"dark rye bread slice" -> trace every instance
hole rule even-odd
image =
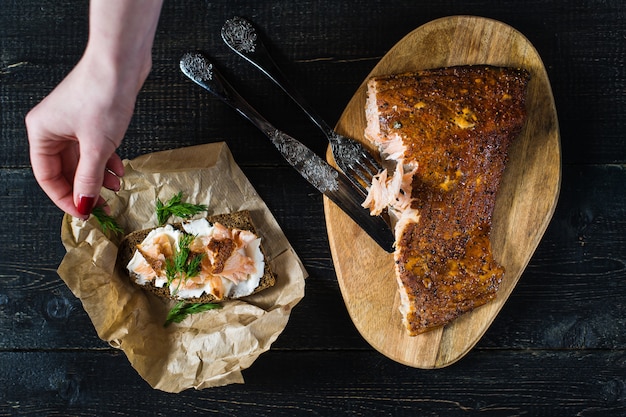
[[[154,286],[152,282],[145,285],[136,284],[134,277],[131,277],[126,267],[134,255],[137,245],[143,241],[153,228],[133,232],[124,237],[119,247],[117,263],[120,271],[127,276],[133,284],[162,298],[167,300],[178,299],[170,295],[169,289],[165,286],[161,288]],[[219,223],[228,228],[234,228],[250,231],[258,236],[250,215],[248,210],[238,211],[238,212],[208,216],[207,220],[212,223]],[[264,274],[261,278],[259,284],[253,292],[253,294],[275,285],[276,277],[271,269],[261,243],[261,250],[265,261]],[[208,303],[224,300],[218,300],[211,294],[204,293],[201,297],[191,298],[185,298],[185,301],[197,303]],[[179,222],[171,225],[177,229],[182,230],[182,226]]]

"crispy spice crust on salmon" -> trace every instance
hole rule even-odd
[[[167,286],[162,287],[158,287],[151,283],[144,285],[137,284],[133,278],[129,275],[128,271],[125,267],[133,256],[136,248],[146,237],[152,229],[146,229],[129,233],[122,241],[119,247],[117,265],[121,273],[127,275],[134,285],[167,300],[176,299],[171,296]],[[228,228],[235,229],[248,230],[256,235],[257,233],[248,209],[237,212],[208,216],[207,220],[212,223],[219,223]],[[265,260],[264,270],[258,286],[254,289],[253,294],[273,286],[276,281],[276,275],[271,269],[262,246],[260,248]],[[223,301],[213,295],[204,292],[201,297],[187,298],[186,301],[204,303]],[[176,229],[182,230],[181,224],[173,224]],[[218,266],[223,268],[223,263]]]
[[[447,323],[464,313],[494,299],[505,270],[493,257],[490,241],[491,223],[496,195],[506,163],[509,145],[520,132],[525,120],[525,97],[529,74],[526,70],[485,66],[459,66],[378,77],[369,80],[366,114],[368,123],[365,134],[396,162],[415,170],[403,190],[404,194],[410,191],[410,209],[397,210],[400,219],[396,228],[396,271],[402,303],[403,321],[410,335],[415,335]]]

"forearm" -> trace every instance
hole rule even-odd
[[[114,74],[119,78],[117,82],[124,84],[126,88],[132,88],[137,92],[147,77],[152,65],[152,57],[151,52],[155,33],[163,0],[90,0],[90,17],[89,38],[84,57],[91,59],[107,69],[109,74]]]

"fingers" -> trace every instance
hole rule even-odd
[[[112,172],[114,174],[119,177],[122,177],[124,174],[124,166],[122,161],[120,157],[115,153],[113,153],[107,162],[106,166],[108,170]]]
[[[82,217],[74,204],[72,183],[74,170],[78,159],[77,143],[68,141],[61,144],[55,141],[46,142],[39,140],[41,136],[34,125],[28,125],[28,130],[30,145],[29,150],[32,168],[35,178],[43,190],[55,205],[65,212],[76,217]]]
[[[95,188],[93,199],[86,197],[75,199],[73,183],[77,172],[78,151],[70,147],[59,154],[48,155],[31,151],[31,162],[34,175],[42,189],[55,204],[63,211],[75,217],[87,219],[93,207],[105,205],[105,200],[99,194],[102,186],[114,191],[118,191],[120,187],[120,178],[124,173],[123,165],[118,155],[114,154],[106,164],[107,170],[102,172],[104,182]]]
[[[60,209],[69,214],[76,217],[86,217],[79,213],[74,203],[72,185],[68,179],[62,175],[61,165],[58,157],[49,157],[45,155],[35,154],[30,156],[34,175],[43,190],[48,196]]]
[[[122,162],[118,155],[114,153],[107,162],[106,166],[106,170],[104,174],[104,178],[103,185],[104,187],[113,191],[119,191],[120,187],[120,179],[124,174],[124,167]]]
[[[43,190],[57,207],[75,217],[86,219],[96,205],[102,205],[106,202],[99,196],[102,186],[114,191],[118,191],[120,187],[120,177],[124,175],[124,166],[118,155],[114,153],[104,162],[100,161],[103,153],[92,150],[80,152],[78,142],[74,140],[63,140],[56,146],[39,146],[35,141],[30,148],[30,155],[33,174]]]
[[[121,163],[118,156],[113,153],[100,148],[92,148],[88,146],[83,146],[81,142],[80,157],[74,178],[73,187],[74,203],[79,214],[84,217],[89,215],[95,206],[99,199],[102,186],[115,190],[119,189],[119,179],[114,175],[115,171],[120,172]],[[123,167],[121,172],[123,175]]]

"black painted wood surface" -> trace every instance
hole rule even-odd
[[[59,238],[61,215],[35,183],[29,164],[23,116],[63,78],[81,56],[87,34],[87,1],[9,1],[0,1],[0,205],[3,214],[0,243],[0,416],[159,416],[194,415],[257,416],[455,416],[478,415],[501,416],[626,416],[626,7],[622,0],[532,1],[346,1],[166,1],[155,41],[153,70],[139,96],[136,111],[120,153],[125,159],[153,151],[226,140],[239,164],[275,215],[309,272],[305,298],[293,311],[290,322],[273,347],[244,372],[245,384],[173,395],[153,390],[136,374],[122,353],[99,339],[81,305],[55,273],[64,251]],[[376,352],[360,337],[347,316],[336,280],[325,231],[321,197],[287,166],[265,138],[239,116],[181,76],[177,62],[185,51],[199,49],[208,52],[243,94],[275,124],[323,155],[326,145],[317,130],[277,88],[228,50],[218,35],[223,21],[237,14],[255,21],[287,74],[330,124],[334,124],[359,84],[390,47],[408,32],[435,18],[456,14],[471,14],[499,19],[524,33],[540,52],[551,80],[560,121],[563,153],[563,182],[558,208],[545,236],[509,300],[478,346],[459,362],[442,370],[419,370],[397,364]]]

